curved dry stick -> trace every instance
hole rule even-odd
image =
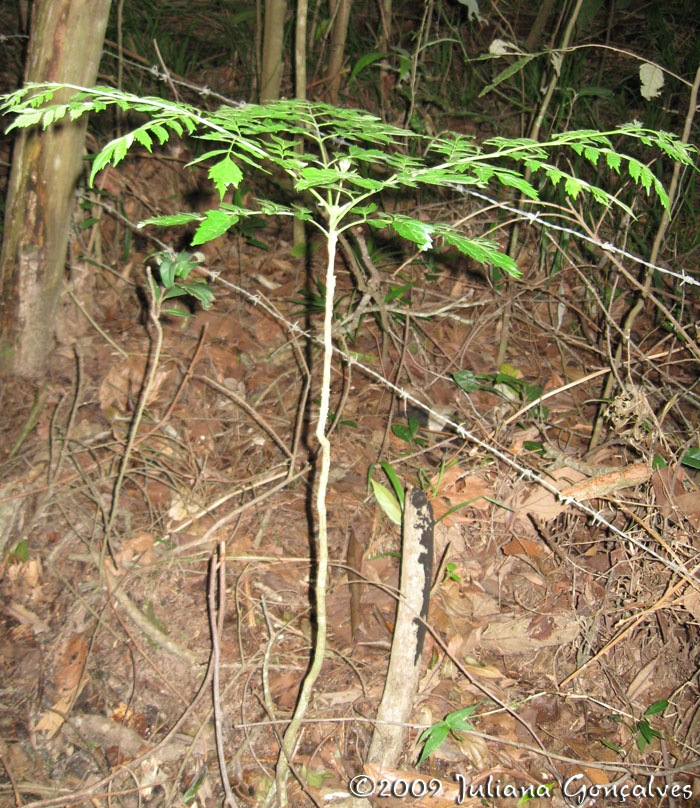
[[[153,386],[163,344],[163,331],[159,320],[160,308],[156,293],[156,288],[149,266],[146,271],[151,298],[149,312],[149,316],[154,325],[156,336],[151,357],[150,366],[146,373],[146,380],[140,395],[135,412],[130,424],[128,436],[113,491],[111,505],[105,527],[103,540],[100,555],[100,570],[104,569],[104,560],[108,550],[116,567],[118,566],[113,556],[110,544],[111,533],[118,510],[121,490],[123,485],[132,452],[136,445],[136,435],[143,416],[144,411]]]
[[[212,640],[212,692],[215,734],[217,754],[221,778],[226,798],[226,804],[232,808],[237,808],[237,803],[233,795],[228,777],[223,740],[222,725],[223,718],[221,708],[219,679],[220,667],[220,638],[222,633],[225,608],[226,582],[225,578],[226,550],[225,542],[221,542],[219,546],[219,560],[212,554],[209,573],[209,581],[207,602]],[[217,615],[216,593],[217,582],[219,594]]]

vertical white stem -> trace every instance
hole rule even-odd
[[[277,763],[277,783],[279,804],[283,807],[287,805],[285,782],[298,731],[311,699],[311,693],[322,667],[325,655],[327,627],[326,598],[328,567],[328,545],[326,496],[330,466],[330,443],[325,433],[329,410],[332,352],[332,322],[335,282],[334,266],[337,243],[337,232],[335,224],[330,222],[328,236],[328,260],[326,274],[326,291],[324,321],[324,346],[322,374],[321,399],[316,434],[320,449],[320,465],[316,498],[316,511],[318,523],[317,564],[315,583],[315,598],[317,630],[313,652],[313,660],[303,684],[292,719],[284,735],[283,746]]]

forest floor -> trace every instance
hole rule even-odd
[[[595,450],[589,447],[618,324],[633,297],[626,287],[605,312],[589,296],[590,257],[576,256],[553,276],[542,266],[538,233],[524,230],[517,261],[524,278],[505,284],[457,254],[415,255],[368,233],[361,234],[361,264],[379,280],[378,311],[370,311],[351,333],[340,332],[332,379],[332,467],[328,498],[330,554],[327,655],[295,754],[288,795],[292,805],[325,805],[362,769],[391,651],[402,534],[371,494],[367,475],[391,488],[379,462],[388,462],[402,484],[425,488],[435,516],[434,579],[418,695],[399,771],[385,774],[416,782],[440,779],[446,790],[440,799],[380,800],[380,804],[455,805],[457,774],[476,790],[464,805],[515,806],[528,789],[552,789],[532,806],[560,806],[598,795],[603,806],[624,795],[637,806],[660,805],[663,793],[700,800],[698,703],[700,498],[696,471],[678,462],[697,427],[697,362],[648,309],[636,321],[617,394]],[[44,381],[5,380],[0,399],[0,806],[221,804],[223,789],[217,759],[217,730],[237,804],[259,805],[274,779],[280,739],[295,704],[314,642],[315,490],[324,245],[310,239],[307,259],[295,255],[289,222],[272,220],[254,233],[230,232],[202,250],[216,298],[214,306],[162,317],[163,349],[153,365],[157,328],[149,318],[146,270],[159,238],[182,250],[182,233],[134,227],[144,217],[216,204],[184,150],[136,151],[79,194],[56,342]],[[397,200],[414,214],[453,222],[470,216],[469,235],[481,235],[499,213],[441,191],[432,197]],[[418,766],[423,730],[467,707],[473,731],[450,735]],[[338,256],[337,318],[357,301],[347,254]],[[215,665],[224,719],[213,719],[210,676]],[[225,562],[226,584],[215,607],[213,565]],[[146,378],[153,381],[141,422],[131,431]],[[684,323],[699,321],[696,295],[683,300]],[[11,158],[8,140],[0,144],[3,197]],[[565,502],[530,478],[527,469],[567,495]]]
[[[563,275],[555,288],[537,274],[535,245],[526,243],[519,262],[526,279],[504,291],[493,287],[484,274],[452,255],[433,268],[372,243],[373,257],[384,291],[414,283],[386,335],[369,315],[349,345],[358,364],[334,362],[331,408],[334,414],[329,520],[332,565],[328,600],[329,650],[294,760],[312,796],[341,790],[360,769],[389,662],[401,535],[368,493],[368,469],[383,459],[404,483],[425,486],[437,520],[455,505],[467,504],[436,523],[435,580],[418,698],[401,769],[409,776],[441,778],[453,788],[455,772],[492,789],[552,783],[548,805],[564,804],[556,784],[579,774],[598,787],[618,780],[646,785],[667,759],[684,760],[695,735],[698,592],[644,552],[645,545],[682,566],[697,554],[699,501],[678,465],[651,471],[643,461],[652,439],[637,427],[672,384],[691,386],[691,372],[651,323],[639,321],[638,345],[665,360],[629,366],[641,399],[592,454],[586,455],[606,361],[603,336],[590,318],[582,332],[576,275]],[[223,744],[230,778],[241,803],[258,804],[273,776],[279,740],[308,664],[312,636],[309,583],[312,572],[314,426],[318,386],[320,316],[313,307],[325,256],[317,250],[308,273],[290,248],[291,233],[272,222],[251,241],[231,234],[207,249],[206,266],[221,272],[213,309],[163,320],[164,346],[113,517],[108,550],[103,540],[131,422],[152,350],[154,330],[143,304],[149,243],[138,235],[126,260],[116,255],[124,224],[103,213],[93,196],[83,215],[99,219],[71,237],[69,290],[62,299],[60,325],[36,428],[10,457],[38,391],[26,381],[2,387],[2,522],[10,531],[2,564],[0,646],[2,758],[25,804],[66,794],[119,792],[122,805],[136,804],[135,787],[156,804],[176,804],[208,766],[196,795],[203,805],[215,803],[220,791],[210,694],[200,692],[211,650],[210,561],[224,551],[227,575],[219,649]],[[142,154],[103,175],[98,185],[119,200],[126,221],[137,222],[149,210],[177,210],[192,192],[177,164]],[[422,729],[472,704],[474,734],[448,738],[419,769],[415,767]],[[525,478],[517,466],[531,468],[561,489],[579,485],[580,497],[637,543],[620,542],[609,530]],[[406,405],[381,376],[512,459],[515,466],[427,421],[420,407]],[[507,305],[511,314],[507,357],[511,383],[496,380],[496,359]],[[553,396],[515,419],[527,401],[515,378]],[[481,388],[466,394],[451,375],[466,369],[481,377]],[[350,300],[353,279],[341,262],[337,300]],[[673,429],[661,423],[656,451],[668,451]],[[135,781],[120,765],[147,752]],[[359,596],[352,600],[347,569],[360,573]],[[690,787],[686,774],[655,780]],[[648,707],[667,699],[664,713],[644,716]],[[289,329],[297,321],[313,338],[304,340]],[[10,806],[12,789],[3,785],[2,803]],[[309,799],[293,786],[293,804]],[[168,733],[187,712],[176,736]]]

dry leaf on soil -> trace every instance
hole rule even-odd
[[[528,514],[538,517],[545,521],[549,521],[560,515],[567,508],[553,493],[538,484],[524,486],[522,490],[516,493],[514,509],[516,515],[524,517]],[[562,467],[551,474],[553,484],[561,489],[569,487],[573,484],[586,478],[582,473],[568,467]],[[530,520],[525,520],[526,525]]]
[[[548,647],[565,645],[574,641],[580,633],[580,627],[572,616],[563,614],[555,615],[528,615],[491,623],[479,632],[479,642],[483,650],[505,654],[522,654]]]
[[[54,662],[54,683],[59,699],[53,704],[52,709],[44,713],[40,718],[35,727],[35,732],[47,732],[49,738],[53,736],[63,724],[65,715],[79,694],[78,689],[80,685],[88,649],[86,639],[81,635],[75,635],[64,642],[56,655]]]
[[[146,366],[146,361],[141,357],[132,355],[127,359],[111,367],[100,384],[98,392],[98,402],[103,413],[107,414],[114,410],[124,413],[130,412],[138,398],[143,384]],[[163,383],[170,374],[170,370],[166,368],[158,368],[155,373],[152,387],[146,405],[151,405],[155,399]]]

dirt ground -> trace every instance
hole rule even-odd
[[[447,252],[422,255],[376,234],[362,233],[363,264],[379,281],[378,302],[353,329],[337,329],[331,393],[330,566],[327,655],[294,755],[288,794],[290,805],[349,805],[348,784],[362,770],[390,659],[402,534],[373,496],[367,477],[392,488],[380,462],[388,463],[403,486],[422,486],[435,515],[434,577],[421,677],[399,771],[382,773],[393,795],[377,804],[455,805],[460,777],[474,788],[465,805],[514,806],[530,795],[534,806],[628,801],[639,806],[698,804],[698,658],[700,511],[697,470],[678,461],[698,443],[697,360],[649,309],[636,320],[619,387],[595,450],[588,448],[618,325],[633,296],[623,282],[605,306],[591,292],[610,288],[583,254],[552,275],[542,267],[539,234],[525,230],[518,262],[524,279],[506,284],[463,257]],[[160,241],[178,251],[187,247],[187,232],[135,227],[146,216],[208,207],[214,198],[184,145],[150,154],[137,150],[78,194],[55,345],[44,380],[5,379],[0,390],[0,806],[221,805],[224,769],[237,805],[261,805],[273,782],[281,743],[316,641],[313,582],[316,565],[317,418],[320,390],[322,288],[326,246],[311,237],[308,260],[296,254],[288,221],[270,219],[256,232],[233,230],[202,250],[216,303],[161,317],[162,351],[154,357],[158,329],[149,318],[147,268]],[[453,222],[470,215],[470,236],[482,234],[498,214],[477,200],[442,192],[401,202],[414,214]],[[423,731],[467,707],[472,731],[453,732],[419,765]],[[346,253],[338,253],[337,323],[356,305],[356,289]],[[401,778],[408,783],[442,782],[440,798],[399,799]],[[663,288],[688,324],[698,322],[697,295]],[[0,145],[3,197],[11,158],[7,138]],[[251,184],[250,195],[271,190]]]
[[[128,225],[154,209],[166,212],[186,203],[194,180],[167,160],[138,155],[97,183],[119,201],[124,219],[115,219],[88,193],[71,242],[68,285],[48,377],[40,388],[22,381],[2,387],[2,509],[5,555],[1,566],[2,804],[44,805],[114,798],[130,804],[178,804],[195,784],[201,805],[218,804],[221,788],[207,672],[212,648],[211,562],[226,555],[218,670],[224,719],[220,726],[229,779],[241,804],[259,804],[274,775],[280,736],[298,695],[314,635],[310,597],[315,525],[313,508],[320,316],[312,304],[324,258],[322,244],[307,271],[290,248],[291,232],[272,221],[251,240],[235,233],[208,249],[207,266],[220,272],[213,309],[163,320],[164,342],[144,416],[125,467],[124,448],[152,353],[153,333],[143,301],[149,238],[134,236],[128,258],[119,255]],[[346,347],[358,361],[333,365],[330,502],[329,650],[294,760],[306,789],[290,787],[294,805],[344,788],[361,767],[389,659],[401,536],[367,491],[369,467],[386,459],[403,482],[427,488],[437,520],[455,505],[466,504],[437,523],[429,641],[402,770],[452,783],[455,772],[495,787],[555,784],[554,794],[534,804],[564,804],[556,783],[581,773],[594,786],[646,784],[653,773],[694,756],[697,705],[696,590],[643,551],[646,546],[681,566],[692,565],[698,536],[698,494],[679,465],[651,472],[642,459],[653,443],[637,429],[646,405],[656,412],[665,390],[692,385],[693,368],[674,353],[662,367],[632,365],[640,398],[590,457],[585,455],[599,395],[603,334],[591,317],[582,331],[575,275],[553,289],[535,273],[506,293],[492,286],[483,272],[448,254],[432,267],[377,241],[371,247],[385,290],[414,281],[403,317],[398,306],[387,336],[369,316]],[[509,373],[553,396],[514,419],[527,399],[493,377],[506,305],[510,310]],[[418,770],[421,730],[471,704],[475,734],[449,737]],[[626,541],[525,478],[516,466],[534,469],[560,489],[584,485],[587,503],[636,543]],[[501,452],[505,459],[428,422],[419,406],[406,405],[384,378]],[[464,370],[485,376],[481,388],[466,394],[451,375]],[[338,298],[341,309],[353,293],[350,272],[340,263]],[[674,428],[669,421],[654,438],[672,462]],[[36,427],[14,448],[36,399],[40,403]],[[655,780],[691,789],[694,781],[683,771]],[[666,343],[655,334],[644,342],[659,352]],[[666,710],[644,717],[647,708],[665,699]],[[81,230],[81,215],[97,221]],[[647,795],[635,804],[659,804]]]

